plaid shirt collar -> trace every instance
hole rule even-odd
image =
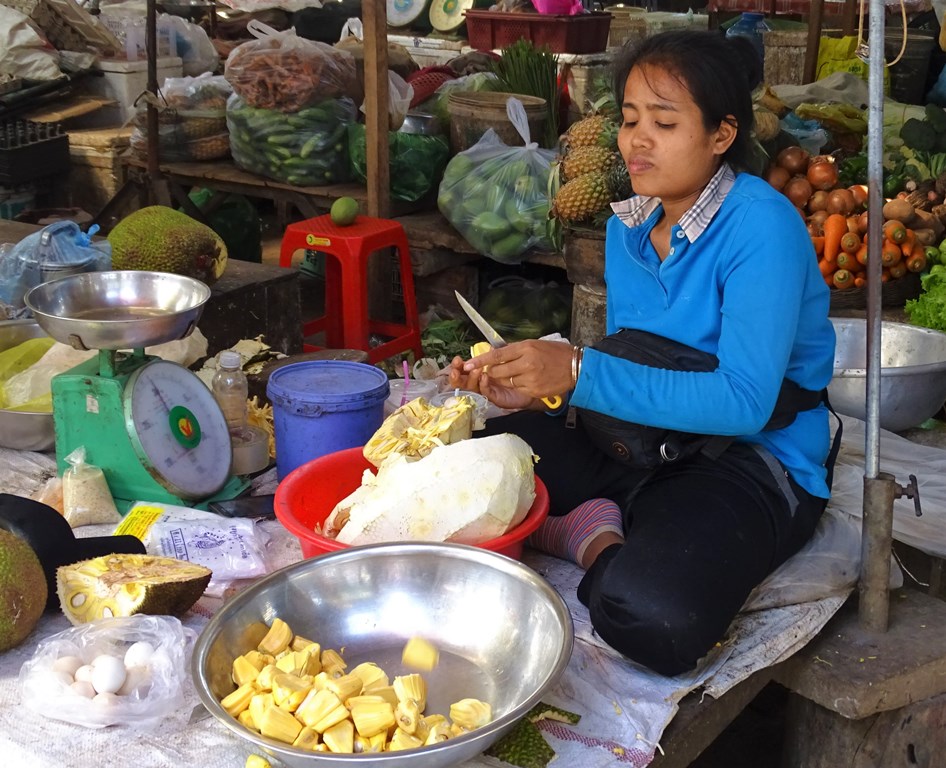
[[[694,204],[680,217],[679,226],[692,244],[706,228],[720,207],[735,182],[735,173],[727,163],[723,163],[708,183]],[[662,204],[659,198],[637,195],[626,200],[617,202],[611,204],[612,209],[619,219],[629,228],[639,226]]]

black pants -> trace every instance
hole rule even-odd
[[[827,501],[809,494],[791,480],[772,455],[745,444],[735,443],[716,461],[699,456],[651,473],[634,471],[602,454],[593,446],[580,426],[569,430],[563,418],[532,412],[524,412],[488,421],[486,435],[512,431],[527,441],[539,457],[535,472],[550,490],[550,515],[563,515],[589,498],[611,498],[623,508],[626,542],[604,550],[579,584],[578,597],[588,608],[594,629],[604,641],[623,654],[663,675],[676,675],[689,670],[720,640],[752,589],[810,538]]]

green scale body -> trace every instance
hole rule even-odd
[[[101,349],[95,357],[51,379],[57,463],[60,474],[69,467],[65,458],[78,447],[86,447],[86,462],[102,469],[119,511],[124,513],[136,500],[204,508],[211,501],[234,498],[248,486],[245,480],[229,475],[232,452],[225,419],[206,384],[185,368],[135,349],[131,355]]]

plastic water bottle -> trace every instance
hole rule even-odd
[[[238,352],[227,350],[219,353],[217,370],[212,380],[212,389],[214,396],[224,415],[231,435],[240,435],[246,426],[247,422],[248,381],[242,369],[242,359]]]
[[[738,20],[727,29],[726,36],[731,37],[741,36],[747,38],[752,44],[758,54],[760,63],[764,63],[763,33],[770,29],[765,20],[763,13],[755,12],[743,12]]]

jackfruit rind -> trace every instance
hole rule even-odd
[[[581,719],[581,715],[541,702],[536,705],[526,714],[526,718],[534,723],[547,719],[572,725],[576,725]]]
[[[526,717],[516,723],[510,732],[486,750],[485,754],[520,768],[545,768],[554,758],[556,753],[546,741],[536,725]]]
[[[24,641],[37,624],[45,608],[47,599],[47,584],[42,566],[35,552],[25,540],[0,528],[0,652],[15,647]]]
[[[140,270],[169,272],[197,279],[209,285],[216,281],[225,271],[227,260],[227,248],[222,239],[213,229],[183,213],[167,206],[154,205],[139,209],[121,220],[107,236],[112,248],[112,268],[118,270]]]
[[[202,596],[213,573],[208,568],[177,559],[146,555],[124,554],[111,554],[57,568],[57,590],[63,611],[72,624],[77,625],[104,618],[142,614],[181,616]]]

